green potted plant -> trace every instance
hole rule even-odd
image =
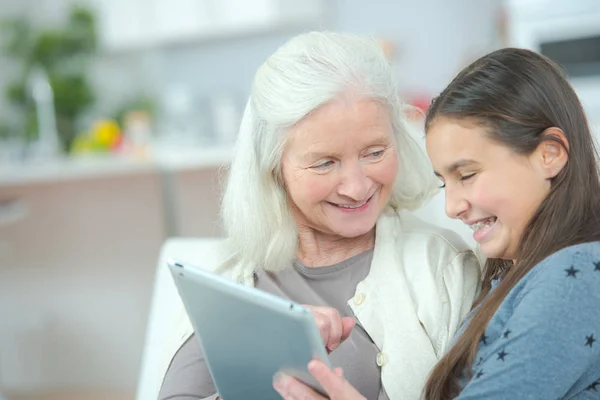
[[[81,6],[74,6],[64,26],[52,29],[36,29],[25,17],[4,21],[3,26],[5,39],[4,46],[4,54],[17,62],[20,69],[18,78],[7,85],[5,95],[18,111],[22,121],[21,133],[25,141],[36,140],[38,133],[38,124],[35,106],[31,100],[28,85],[28,81],[33,70],[41,68],[45,73],[53,92],[56,125],[62,149],[66,151],[70,146],[77,132],[77,120],[93,103],[95,98],[92,87],[87,77],[87,72],[97,48],[95,16],[90,10]]]

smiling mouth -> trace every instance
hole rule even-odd
[[[486,228],[490,227],[496,223],[497,217],[490,217],[472,224],[469,224],[469,226],[472,230],[476,232],[484,228]]]
[[[363,202],[351,205],[343,204],[338,204],[330,202],[327,202],[333,206],[346,210],[357,210],[362,208],[369,204],[373,197],[374,197],[375,193],[365,200]]]

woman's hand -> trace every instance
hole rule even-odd
[[[332,371],[323,362],[316,360],[312,360],[308,365],[308,369],[311,374],[321,385],[331,400],[367,400],[361,394],[344,379],[342,370],[339,367]],[[287,375],[278,374],[274,380],[273,386],[278,393],[282,396],[284,400],[326,400],[326,398],[313,390],[312,388],[292,377]]]
[[[328,352],[331,352],[337,348],[342,342],[348,338],[356,322],[351,317],[341,317],[339,313],[336,309],[328,307],[304,306],[308,308],[313,312],[316,324],[319,330],[322,339]]]

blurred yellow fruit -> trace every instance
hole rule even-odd
[[[120,128],[117,122],[113,120],[101,120],[96,122],[92,128],[92,136],[95,142],[100,145],[106,148],[111,148],[116,143],[120,140],[121,132]]]

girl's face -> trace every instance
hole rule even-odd
[[[566,150],[557,143],[549,140],[543,142],[530,154],[520,154],[500,143],[491,139],[485,128],[470,121],[451,119],[441,117],[433,121],[428,131],[426,141],[427,150],[436,174],[443,183],[446,191],[446,213],[451,218],[458,219],[470,226],[473,231],[473,238],[479,243],[481,250],[487,257],[514,260],[524,230],[531,218],[549,193],[551,186],[550,179],[558,174],[567,161]]]

